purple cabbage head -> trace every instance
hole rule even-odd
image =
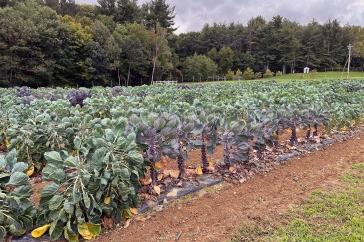
[[[80,90],[72,90],[68,93],[67,98],[73,107],[74,106],[80,105],[79,106],[83,107],[84,103],[84,102],[86,99],[91,97],[91,95],[90,91],[86,90],[78,89]]]
[[[20,104],[29,105],[36,99],[33,95],[32,95],[28,96],[24,96],[22,97],[20,102],[22,103]]]
[[[23,86],[24,87],[20,87],[16,88],[16,95],[19,97],[27,97],[32,95],[32,92],[30,88],[29,87]]]

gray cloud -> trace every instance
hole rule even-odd
[[[349,24],[364,25],[364,0],[274,0],[207,0],[169,0],[169,3],[176,6],[176,24],[179,32],[193,31],[200,30],[204,24],[216,22],[221,23],[227,23],[234,22],[245,23],[251,18],[260,15],[268,19],[275,15],[279,15],[301,23],[306,23],[314,19],[320,22],[324,22],[330,19],[338,19],[343,24]],[[96,3],[98,0],[75,0],[79,3]]]

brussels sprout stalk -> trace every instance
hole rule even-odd
[[[291,132],[290,144],[293,145],[297,143],[298,143],[297,133],[296,126],[292,126],[294,127],[291,127],[291,130],[292,134]]]
[[[205,134],[202,134],[202,141],[201,152],[202,168],[203,173],[208,173],[208,165],[209,167],[207,156],[206,145],[205,138]]]

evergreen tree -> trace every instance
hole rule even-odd
[[[151,2],[143,5],[144,18],[145,24],[146,25],[148,29],[154,30],[156,33],[158,25],[163,28],[167,29],[170,34],[176,30],[174,27],[175,23],[174,21],[175,17],[174,10],[175,12],[175,7],[170,6],[166,1],[167,0],[152,0]]]
[[[118,0],[117,2],[117,6],[115,18],[115,21],[119,23],[128,23],[139,22],[141,18],[141,11],[138,5],[136,0]]]
[[[97,0],[98,4],[99,4],[98,9],[100,13],[109,16],[114,16],[116,12],[116,0]]]

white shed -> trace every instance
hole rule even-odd
[[[304,69],[304,73],[307,74],[310,72],[310,68],[309,67],[305,67]]]

